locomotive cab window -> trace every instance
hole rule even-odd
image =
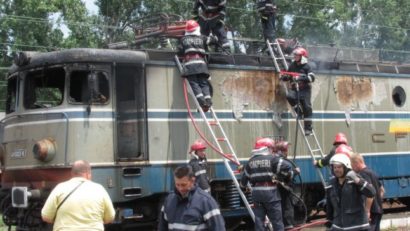
[[[69,101],[72,103],[91,104],[89,103],[100,104],[104,104],[108,102],[109,98],[109,84],[107,75],[105,72],[95,71],[73,71],[70,76],[70,94]]]
[[[46,69],[43,69],[30,72],[26,75],[24,86],[25,86],[23,103],[25,108],[28,109],[47,108],[54,107],[59,105],[63,103],[64,88],[65,72],[63,68],[50,68]]]
[[[12,78],[8,79],[7,89],[6,102],[6,113],[10,113],[15,112],[15,110],[17,106],[17,76],[13,76]]]

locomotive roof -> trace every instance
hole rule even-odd
[[[27,52],[26,56],[30,59],[26,65],[20,65],[21,67],[20,68],[29,68],[38,66],[42,66],[45,64],[50,65],[54,65],[62,63],[95,62],[106,62],[129,63],[139,63],[144,62],[147,58],[146,52],[127,50],[97,49],[88,48],[76,48],[64,50],[49,52]],[[8,73],[16,72],[19,67],[14,64]]]
[[[172,62],[175,55],[175,51],[158,49],[146,50],[127,50],[105,49],[79,48],[74,48],[60,51],[56,51],[44,53],[40,52],[28,52],[30,60],[28,64],[24,65],[22,69],[46,65],[53,65],[61,63],[96,62],[138,63],[149,61],[165,61]],[[355,50],[342,50],[339,48],[317,48],[309,47],[310,58],[309,62],[314,70],[330,70],[357,72],[364,72],[400,74],[410,74],[410,64],[391,63],[381,62],[377,60],[377,54],[371,52],[363,53],[359,53]],[[228,54],[220,53],[211,53],[209,60],[209,64],[235,65],[261,67],[270,67],[274,68],[271,57],[267,55]],[[14,64],[9,73],[15,72],[19,67]],[[351,57],[354,51],[355,58],[362,61],[355,61]],[[339,60],[341,56],[344,60]]]

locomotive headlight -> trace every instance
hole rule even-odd
[[[51,138],[48,138],[37,141],[33,147],[33,153],[35,158],[41,161],[47,162],[53,159],[56,153],[57,147],[55,140]]]

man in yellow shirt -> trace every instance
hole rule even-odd
[[[104,230],[104,224],[110,223],[114,220],[115,212],[112,202],[108,194],[102,185],[95,183],[91,181],[91,168],[89,163],[82,160],[74,161],[71,172],[72,176],[70,180],[58,184],[53,190],[47,199],[41,212],[42,218],[46,223],[54,223],[53,228],[54,231],[81,230]]]

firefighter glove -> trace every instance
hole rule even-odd
[[[281,75],[280,78],[281,81],[288,81],[292,79],[293,78],[289,75]]]
[[[349,180],[351,180],[355,182],[356,183],[358,183],[360,180],[359,176],[352,170],[351,170],[346,174],[346,178]]]

